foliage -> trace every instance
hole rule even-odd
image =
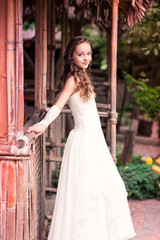
[[[55,168],[52,173],[53,185],[56,189],[58,185],[59,176],[60,172],[61,164],[59,164],[58,168]]]
[[[93,55],[94,59],[93,60],[93,66],[99,66],[101,70],[106,70],[107,68],[107,63],[106,58],[107,54],[106,43],[106,33],[105,31],[101,31],[99,27],[95,25],[86,25],[83,30],[83,34],[92,42],[94,54]]]
[[[125,72],[124,73],[124,77],[126,81],[128,89],[131,93],[132,101],[139,106],[140,110],[147,114],[148,117],[153,119],[153,118],[157,117],[160,112],[160,87],[151,87],[146,84],[146,82],[149,80],[145,78],[145,74],[143,72],[141,75],[139,79],[137,80],[130,75]]]
[[[127,27],[126,25],[122,25],[119,29],[118,48],[118,67],[121,71],[125,70],[131,74],[136,78],[138,78],[140,71],[146,71],[147,75],[152,82],[152,86],[155,85],[159,85],[160,71],[159,72],[160,50],[160,0],[154,0],[151,8],[146,12],[144,17],[142,21],[135,25],[132,29]],[[119,78],[122,76],[118,76]]]
[[[26,20],[23,24],[23,30],[26,31],[30,28],[31,29],[35,29],[35,22],[31,22],[31,23],[27,21]]]
[[[125,166],[120,166],[119,165],[118,170],[125,184],[127,192],[128,192],[128,196],[133,198],[142,200],[152,198],[156,198],[160,197],[160,190],[158,185],[160,180],[160,174],[157,173],[152,170],[152,165],[147,165],[143,163],[129,163]]]
[[[133,27],[132,29],[127,29],[127,25],[123,25],[123,30],[127,30],[124,35],[123,41],[129,45],[134,44],[140,47],[143,52],[144,50],[145,55],[147,55],[152,54],[156,56],[160,54],[160,4],[158,0],[153,2],[152,6],[149,11],[146,12],[145,16],[141,22]]]

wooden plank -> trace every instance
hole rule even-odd
[[[1,225],[0,232],[0,237],[1,239],[6,240],[6,234],[7,218],[6,220],[7,209],[6,204],[7,206],[7,184],[6,180],[7,172],[7,162],[5,161],[1,161],[0,159],[0,227]]]
[[[61,162],[62,161],[62,157],[57,157],[53,156],[55,157],[49,155],[47,156],[46,157],[46,161],[51,162]]]
[[[53,139],[50,138],[46,138],[46,146],[57,147],[64,147],[65,145],[65,143],[63,142],[57,143],[51,140]]]
[[[16,204],[17,209],[16,214],[16,240],[23,240],[24,223],[23,218],[24,220],[24,196],[26,193],[24,191],[24,175],[23,162],[21,161],[17,161],[16,164],[17,179],[16,190],[17,195]]]
[[[45,191],[56,192],[57,192],[57,188],[47,187],[46,186]]]
[[[9,161],[8,159],[7,166],[7,185],[8,189],[7,196],[7,231],[7,240],[15,240],[15,226],[16,210],[15,212],[16,204],[16,174],[15,161]]]
[[[23,160],[24,168],[25,172],[24,170],[24,193],[25,191],[24,200],[24,240],[28,240],[30,239],[29,236],[29,225],[28,210],[29,206],[28,205],[28,162],[30,161]]]

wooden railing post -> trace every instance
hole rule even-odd
[[[118,30],[118,7],[119,1],[117,0],[113,0],[112,11],[112,23],[111,42],[111,73],[110,71],[111,76],[110,80],[111,86],[110,90],[111,92],[111,110],[110,115],[111,133],[111,153],[114,161],[116,164],[116,125],[117,121],[116,102],[116,97],[117,79],[117,48]]]

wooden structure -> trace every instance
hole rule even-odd
[[[17,147],[17,140],[23,133],[24,105],[23,86],[24,82],[23,75],[23,0],[8,0],[6,1],[0,0],[0,8],[1,12],[0,19],[3,34],[0,34],[0,40],[1,44],[0,49],[0,129],[0,226],[0,240],[27,240],[32,239],[37,240],[42,239],[42,228],[44,217],[44,195],[45,149],[43,142],[45,142],[44,136],[40,138],[36,141],[31,138],[27,145],[22,148]],[[97,19],[104,27],[111,26],[111,50],[108,56],[109,62],[109,79],[111,83],[111,94],[110,109],[106,114],[109,118],[111,126],[111,151],[114,161],[116,160],[116,69],[118,17],[118,5],[125,12],[129,25],[133,25],[137,20],[142,18],[144,12],[149,6],[151,2],[147,0],[141,1],[135,0],[117,1],[119,0],[97,1],[87,1],[74,1],[74,7],[85,9],[85,11],[81,11],[80,17],[84,17],[83,12],[88,11],[90,17],[93,10],[97,12]],[[35,60],[35,108],[38,113],[41,108],[46,106],[47,102],[47,89],[51,96],[50,103],[52,104],[54,100],[55,87],[54,78],[54,71],[55,41],[54,37],[55,25],[55,15],[50,13],[50,8],[54,13],[56,11],[55,1],[48,0],[36,0],[36,11]],[[66,43],[66,39],[67,29],[66,25],[67,11],[70,1],[63,0],[56,3],[62,6],[62,53]],[[47,14],[48,16],[48,26],[49,32],[47,37]],[[51,126],[49,133],[50,137],[53,127],[55,126]],[[48,60],[47,57],[47,44],[48,46]],[[64,109],[63,114],[69,111]],[[62,146],[55,143],[56,147]],[[54,157],[54,161],[60,160]],[[47,6],[50,6],[47,11]]]

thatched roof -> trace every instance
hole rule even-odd
[[[97,21],[101,22],[103,26],[108,27],[110,23],[111,10],[112,6],[112,0],[65,0],[65,7],[67,8],[71,6],[75,6],[75,9],[76,17],[81,18],[82,18],[82,16],[86,19],[91,19],[96,16],[97,20]],[[133,27],[139,21],[141,21],[144,16],[145,12],[149,9],[153,1],[154,0],[120,0],[119,3],[119,10],[120,8],[119,14],[120,18],[124,20],[125,19],[128,25],[128,26]]]

